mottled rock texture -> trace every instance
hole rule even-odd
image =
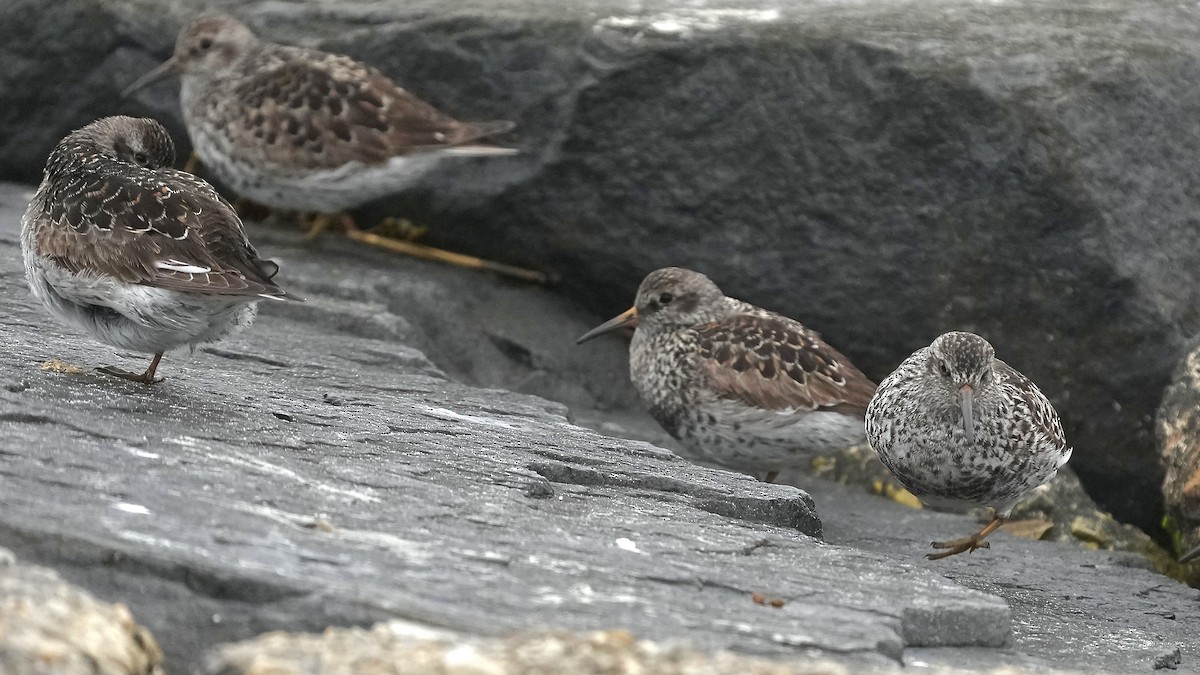
[[[835,660],[801,656],[777,662],[728,652],[709,653],[682,646],[639,640],[625,630],[614,630],[585,634],[551,631],[519,634],[502,639],[464,641],[454,636],[412,636],[410,626],[396,623],[380,623],[370,629],[330,629],[319,635],[270,633],[250,641],[219,647],[207,661],[205,675],[439,675],[640,675],[648,672],[657,675],[849,675],[853,670]],[[996,675],[1021,675],[1023,668],[971,669]],[[936,667],[921,670],[932,675],[966,672],[957,668]],[[897,666],[877,668],[877,672],[900,672]]]
[[[628,411],[604,409],[627,384],[619,340],[581,350],[571,340],[596,321],[549,291],[394,256],[330,236],[306,246],[296,230],[250,225],[259,250],[281,264],[280,283],[308,300],[303,304],[269,303],[251,329],[223,343],[168,355],[159,373],[169,379],[151,389],[92,372],[96,365],[138,366],[146,357],[116,352],[54,324],[26,291],[17,251],[17,216],[30,189],[0,185],[0,400],[0,543],[109,601],[123,602],[159,640],[172,673],[196,666],[212,647],[274,630],[321,632],[329,626],[362,626],[396,618],[479,638],[549,628],[579,631],[625,629],[642,640],[781,659],[806,656],[835,659],[852,670],[916,663],[1140,670],[1155,646],[1181,647],[1184,668],[1199,661],[1193,637],[1200,628],[1200,593],[1138,568],[1141,557],[995,535],[993,548],[936,565],[922,560],[930,540],[968,533],[979,526],[967,517],[918,511],[823,480],[805,490],[690,464],[648,443],[604,436],[571,423],[565,407],[544,398],[462,384],[446,373],[563,397],[597,428],[654,437],[663,433]],[[53,357],[80,368],[78,373],[51,372],[38,366]]]
[[[811,649],[876,663],[893,662],[915,645],[1001,645],[1008,639],[1012,617],[1003,599],[961,587],[918,565],[820,543],[821,524],[811,499],[796,487],[763,484],[750,477],[698,467],[644,442],[606,437],[570,423],[563,405],[512,392],[473,388],[451,380],[413,344],[464,345],[442,356],[459,363],[492,360],[499,326],[474,318],[475,310],[507,314],[536,310],[540,328],[515,351],[536,355],[544,343],[565,352],[588,323],[545,290],[496,283],[491,277],[405,260],[331,237],[306,248],[295,233],[254,229],[261,250],[281,263],[280,282],[308,302],[265,305],[256,326],[232,339],[196,351],[168,354],[158,372],[168,380],[150,388],[92,372],[93,365],[141,363],[146,357],[120,354],[55,325],[26,290],[17,247],[17,219],[23,190],[0,191],[0,368],[0,457],[4,457],[0,543],[105,597],[125,601],[158,637],[172,667],[195,663],[207,646],[273,629],[312,630],[397,617],[489,636],[539,626],[583,630],[622,627],[650,639],[680,638],[697,645],[776,655]],[[788,600],[783,611],[755,604],[754,591]],[[83,372],[51,372],[38,367],[55,357]],[[419,319],[429,312],[451,323],[443,329]]]
[[[162,655],[152,635],[136,621],[124,605],[99,602],[88,593],[65,582],[53,571],[45,568],[18,563],[9,551],[0,547],[0,673],[7,675],[161,675]]]

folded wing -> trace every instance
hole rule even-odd
[[[171,170],[127,169],[119,171],[97,171],[74,177],[70,183],[59,185],[49,197],[47,216],[56,226],[39,229],[39,248],[73,273],[87,272],[114,277],[122,282],[208,295],[256,296],[284,299],[290,296],[270,280],[278,268],[272,262],[260,259],[248,240],[241,222],[231,206],[210,185],[186,173]]]
[[[698,328],[701,367],[705,369],[711,384],[723,398],[739,401],[749,406],[773,410],[829,410],[862,415],[876,386],[841,354],[821,340],[817,334],[797,322],[778,315],[739,314]]]

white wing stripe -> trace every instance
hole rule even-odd
[[[209,268],[195,265],[173,259],[163,261],[156,261],[155,266],[156,268],[165,270],[191,274],[205,274],[213,271]]]

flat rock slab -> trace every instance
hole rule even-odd
[[[6,187],[0,195],[0,438],[0,545],[57,569],[100,596],[123,600],[160,640],[171,667],[195,664],[206,647],[273,629],[306,630],[399,617],[485,636],[538,627],[577,629],[624,628],[641,637],[775,655],[814,650],[877,663],[894,662],[913,645],[1001,645],[1010,633],[1010,614],[1003,600],[877,553],[824,544],[811,500],[802,490],[692,465],[647,443],[607,437],[569,423],[562,405],[515,393],[469,387],[448,380],[423,354],[398,342],[362,336],[361,326],[392,324],[382,307],[366,305],[357,323],[344,320],[355,308],[324,289],[358,288],[364,281],[399,288],[430,266],[359,249],[332,238],[319,248],[298,249],[299,234],[280,235],[261,251],[284,259],[281,282],[310,300],[306,305],[272,307],[249,332],[193,354],[169,354],[160,372],[168,381],[150,388],[96,374],[93,365],[139,366],[144,357],[125,357],[54,324],[25,290],[16,228],[28,188]],[[38,364],[53,358],[84,368],[79,374],[41,370]],[[751,601],[754,591],[785,601],[779,609]]]
[[[1168,660],[1179,649],[1181,670],[1200,673],[1200,592],[1144,568],[1148,563],[1140,554],[1094,551],[1071,544],[1024,540],[1001,531],[989,537],[991,548],[920,565],[959,583],[1006,599],[1013,613],[1013,640],[1004,649],[917,649],[906,652],[906,662],[968,667],[1006,663],[1034,669],[1067,668],[1090,672],[1149,672],[1160,659]],[[888,555],[902,561],[917,562],[928,551],[929,541],[966,535],[982,526],[966,516],[911,509],[879,497],[863,495],[859,489],[803,476],[795,480],[812,495],[823,515],[827,541]]]

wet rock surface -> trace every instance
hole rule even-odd
[[[158,638],[171,670],[198,665],[211,647],[275,630],[312,632],[397,618],[480,637],[549,627],[583,631],[622,628],[639,638],[775,658],[799,654],[835,659],[854,669],[919,661],[951,666],[1016,664],[1050,668],[1079,667],[1078,645],[1087,644],[1086,664],[1123,671],[1143,668],[1146,642],[1180,646],[1185,669],[1200,657],[1183,637],[1200,629],[1200,593],[1130,565],[1141,559],[998,536],[992,549],[943,566],[921,560],[928,540],[970,532],[977,525],[964,517],[915,511],[824,480],[802,490],[690,464],[648,443],[604,436],[571,423],[564,405],[520,393],[467,386],[445,376],[452,369],[471,381],[491,377],[569,399],[589,425],[629,434],[662,434],[642,415],[610,405],[627,385],[620,341],[578,350],[570,341],[596,320],[543,289],[393,256],[331,236],[306,246],[295,229],[251,225],[259,251],[281,263],[280,284],[308,299],[301,305],[268,304],[251,330],[213,346],[167,355],[159,372],[168,380],[152,389],[93,373],[96,365],[137,366],[145,357],[117,353],[53,324],[24,289],[16,224],[30,187],[1,186],[0,196],[0,370],[1,544],[107,600],[124,602]],[[39,365],[53,357],[83,369],[75,374],[42,370]]]
[[[0,548],[0,671],[6,675],[161,675],[162,655],[152,635],[137,623],[124,605],[99,602],[89,594],[65,582],[52,570],[17,562],[10,551]]]
[[[624,308],[645,272],[671,263],[707,272],[730,294],[804,320],[878,381],[913,350],[947,329],[971,329],[990,338],[1000,355],[1035,380],[1057,405],[1076,450],[1073,465],[1102,508],[1151,532],[1160,526],[1160,474],[1152,418],[1171,370],[1200,325],[1198,288],[1196,118],[1200,108],[1200,8],[1167,0],[975,1],[937,0],[844,3],[756,0],[544,3],[520,0],[323,3],[225,0],[208,4],[234,10],[271,39],[340,51],[367,60],[426,98],[466,119],[507,118],[517,121],[520,157],[448,166],[418,188],[368,209],[364,217],[403,214],[431,227],[428,242],[562,273],[563,292],[602,317]],[[34,180],[51,146],[65,132],[106,113],[152,113],[183,139],[174,85],[163,85],[123,104],[115,92],[166,56],[179,25],[196,10],[192,3],[151,0],[13,0],[0,9],[0,96],[0,178]]]
[[[1157,570],[1180,580],[1188,580],[1176,560],[1176,554],[1163,548],[1152,538],[1137,528],[1118,521],[1098,507],[1084,489],[1069,463],[1049,482],[1035,489],[1013,512],[1012,519],[1001,528],[1026,539],[1077,543],[1095,549],[1136,552],[1147,556]],[[808,476],[815,476],[886,497],[898,503],[915,508],[922,508],[921,502],[894,479],[869,445],[864,443],[815,460],[810,467],[781,475],[777,482],[806,485]],[[988,515],[987,509],[978,509],[976,515]]]
[[[1010,645],[994,650],[964,649],[907,649],[906,663],[946,663],[976,668],[1008,664],[1037,670],[1050,666],[1090,672],[1150,672],[1161,657],[1179,650],[1182,671],[1200,671],[1200,645],[1194,637],[1200,629],[1200,592],[1151,571],[1149,562],[1141,553],[1090,550],[1075,543],[1032,541],[1001,531],[989,536],[990,548],[927,564],[929,568],[965,586],[1004,597],[1013,612],[1013,633]],[[813,497],[824,515],[825,540],[909,561],[919,560],[932,540],[965,536],[984,524],[959,515],[912,509],[882,498],[864,499],[856,488],[813,478],[797,480]]]
[[[727,652],[712,654],[680,647],[665,647],[635,639],[630,633],[619,630],[580,635],[560,631],[519,635],[500,640],[464,641],[458,636],[418,639],[407,636],[407,627],[380,623],[368,631],[360,629],[330,630],[320,635],[274,633],[243,643],[221,647],[209,660],[204,672],[213,675],[250,675],[268,668],[276,675],[323,675],[337,670],[358,675],[529,675],[558,673],[593,674],[654,673],[664,675],[804,675],[812,673],[845,673],[845,667],[829,660],[805,659],[800,663],[786,665]]]
[[[205,672],[210,675],[253,675],[268,670],[273,675],[456,675],[555,675],[563,672],[578,675],[634,675],[647,672],[659,675],[847,675],[854,670],[829,658],[793,656],[782,662],[725,652],[706,652],[683,646],[639,640],[626,631],[616,630],[581,634],[558,631],[524,633],[497,640],[464,640],[459,636],[413,635],[412,626],[390,621],[367,629],[331,629],[320,635],[271,633],[252,640],[219,648],[208,660]],[[1006,667],[999,669],[982,668],[978,671],[1015,675],[1027,671]],[[945,666],[921,669],[933,675],[963,671]],[[875,672],[900,672],[899,665],[875,667]]]

